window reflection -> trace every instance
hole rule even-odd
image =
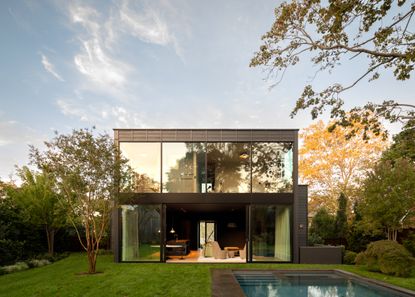
[[[252,257],[253,261],[291,261],[291,226],[290,222],[291,210],[291,206],[273,205],[256,205],[253,207],[252,218]]]
[[[252,192],[275,192],[279,193],[286,192],[293,192],[293,158],[292,143],[252,143]]]
[[[205,174],[205,145],[202,143],[163,143],[163,192],[180,193],[180,192],[197,193],[204,192]]]
[[[250,148],[248,143],[207,143],[207,192],[226,192],[243,193],[250,192]]]
[[[122,224],[121,261],[160,261],[160,205],[121,205],[121,218]]]
[[[160,158],[161,150],[161,143],[133,143],[121,142],[120,145],[121,154],[129,160],[128,164],[131,168],[131,173],[132,177],[131,186],[134,192],[146,193],[151,192],[160,192],[160,178],[161,156]]]

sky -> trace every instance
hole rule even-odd
[[[305,60],[287,71],[279,84],[271,88],[275,82],[262,68],[249,68],[250,61],[261,44],[261,36],[270,29],[274,19],[273,11],[280,1],[230,0],[226,1],[174,0],[66,1],[60,0],[22,1],[2,0],[0,6],[0,180],[8,180],[15,169],[15,165],[22,166],[28,163],[28,144],[41,148],[43,141],[51,139],[56,131],[67,134],[73,129],[94,127],[111,134],[114,128],[304,128],[312,123],[309,112],[302,112],[292,120],[289,115],[305,84],[311,83],[319,89],[333,82],[351,83],[356,75],[364,73],[364,65],[358,59],[344,64],[330,74],[315,75],[317,68]],[[414,103],[415,85],[413,79],[399,83],[388,73],[372,83],[363,82],[343,95],[348,106],[361,105],[368,101],[379,102],[383,99],[398,99],[403,102]]]

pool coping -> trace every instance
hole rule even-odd
[[[274,274],[279,273],[305,273],[309,272],[325,274],[326,273],[331,273],[339,275],[346,278],[350,278],[363,283],[370,284],[388,289],[409,296],[415,296],[415,291],[411,290],[387,283],[377,280],[365,277],[346,271],[338,269],[248,269],[244,268],[232,269],[211,268],[211,297],[246,297],[242,289],[234,275],[234,272],[241,271],[271,272]]]

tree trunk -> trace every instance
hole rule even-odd
[[[87,252],[88,258],[88,272],[89,274],[93,274],[96,273],[96,264],[97,256],[96,252],[92,249]]]
[[[54,240],[55,230],[54,228],[50,228],[46,225],[45,229],[47,237],[48,249],[48,253],[49,255],[53,255],[54,253]]]

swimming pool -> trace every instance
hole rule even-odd
[[[339,272],[320,271],[269,271],[246,270],[242,271],[234,271],[233,273],[244,293],[248,297],[282,297],[286,296],[293,297],[374,297],[394,297],[415,296],[409,292],[401,291],[360,280],[356,277]]]

